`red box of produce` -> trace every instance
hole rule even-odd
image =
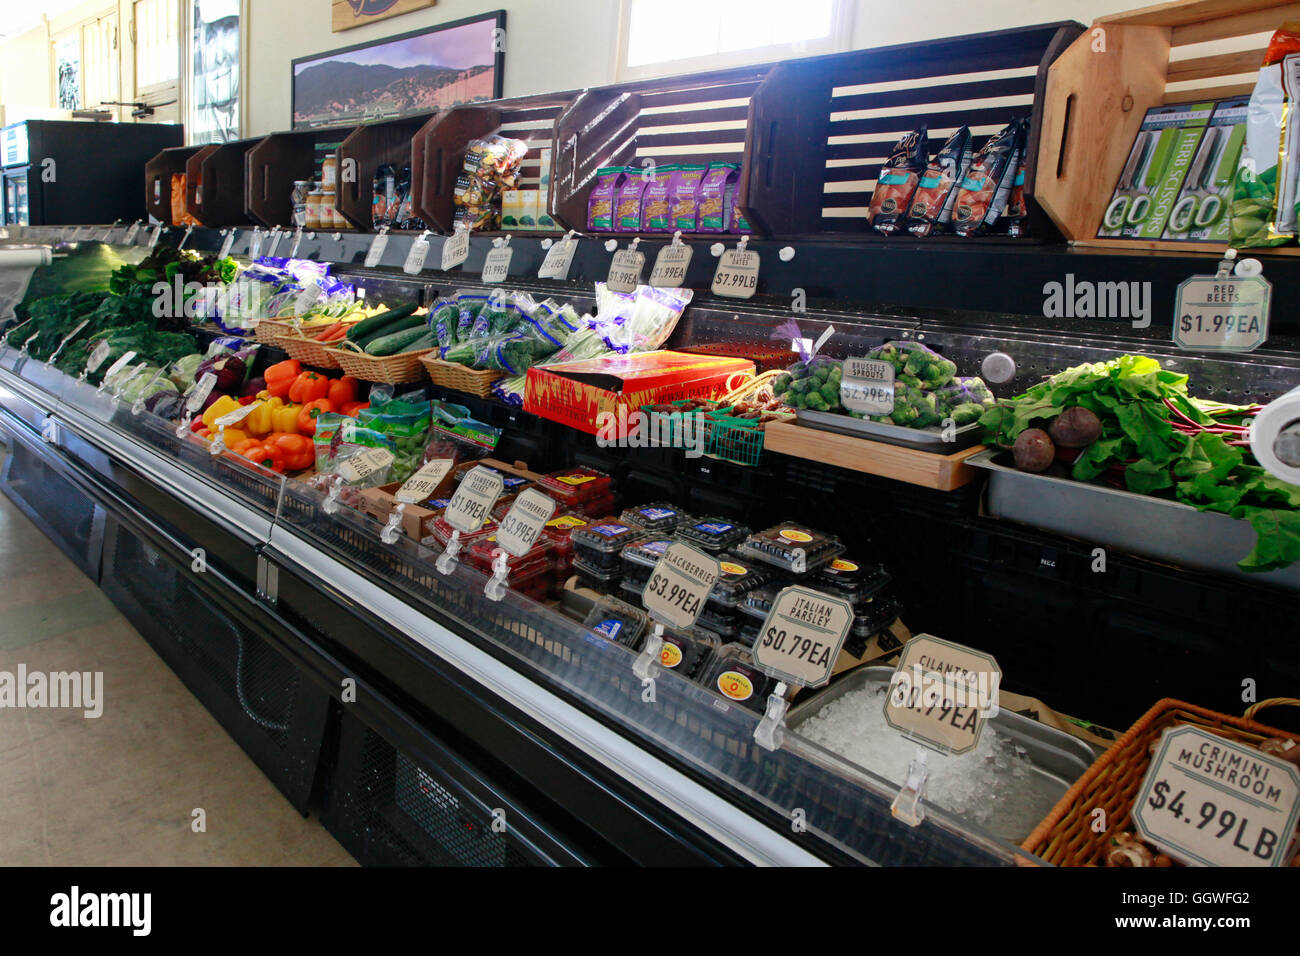
[[[629,417],[643,405],[662,404],[685,398],[708,397],[727,390],[729,381],[754,374],[753,362],[730,357],[710,357],[671,351],[655,351],[622,356],[616,356],[528,369],[523,407],[529,412],[593,434],[613,425],[621,437],[627,427]]]

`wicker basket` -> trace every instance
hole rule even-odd
[[[275,337],[273,344],[282,349],[291,357],[309,366],[329,370],[341,368],[336,351],[329,347],[330,343],[317,342],[297,329],[291,328],[289,332]]]
[[[1151,748],[1167,729],[1184,724],[1203,728],[1233,741],[1254,744],[1271,737],[1288,737],[1300,741],[1296,735],[1270,728],[1249,718],[1269,705],[1298,703],[1286,697],[1259,702],[1247,711],[1247,718],[1225,715],[1172,699],[1161,700],[1112,745],[1064,796],[1022,844],[1022,849],[1056,866],[1105,866],[1112,838],[1131,829],[1131,809],[1151,762]],[[1094,833],[1092,826],[1096,807],[1105,810],[1106,831]]]
[[[388,356],[371,356],[345,340],[340,346],[326,349],[346,374],[361,380],[377,383],[398,384],[420,381],[425,374],[420,359],[434,349],[429,349],[406,352]]]
[[[267,344],[274,344],[277,337],[290,333],[294,327],[291,322],[264,318],[257,320],[254,332],[254,337],[256,341]]]
[[[448,362],[430,354],[425,354],[420,360],[435,385],[481,397],[489,397],[492,392],[492,385],[506,375],[502,372],[495,370],[476,370],[456,363]]]

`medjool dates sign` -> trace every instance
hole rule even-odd
[[[753,648],[754,661],[778,679],[810,687],[820,686],[828,681],[854,617],[852,606],[844,601],[804,587],[794,586],[783,589],[775,600]]]
[[[925,743],[945,753],[962,754],[975,748],[986,719],[997,715],[1001,670],[992,656],[928,635],[916,636],[905,645],[890,685],[890,692],[885,703],[884,715],[887,723],[907,736]]]

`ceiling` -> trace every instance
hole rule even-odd
[[[88,0],[23,0],[12,5],[17,9],[6,12],[0,23],[0,40],[15,37],[29,30],[40,26],[44,17],[54,18],[86,3]]]

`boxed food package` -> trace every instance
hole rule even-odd
[[[512,189],[502,192],[502,217],[501,224],[503,229],[514,230],[521,228],[522,219],[526,214],[526,203],[528,192],[524,190]]]
[[[593,434],[620,422],[626,427],[629,415],[646,405],[662,404],[685,398],[710,397],[725,390],[726,382],[738,373],[753,375],[753,363],[742,359],[720,356],[703,356],[665,350],[657,350],[533,368],[528,369],[523,406],[526,411]]]
[[[1231,203],[1231,190],[1246,135],[1250,98],[1242,96],[1220,101],[1216,104],[1176,201],[1170,211],[1163,238],[1169,240],[1181,240],[1226,243],[1229,239],[1231,220],[1228,210]]]

